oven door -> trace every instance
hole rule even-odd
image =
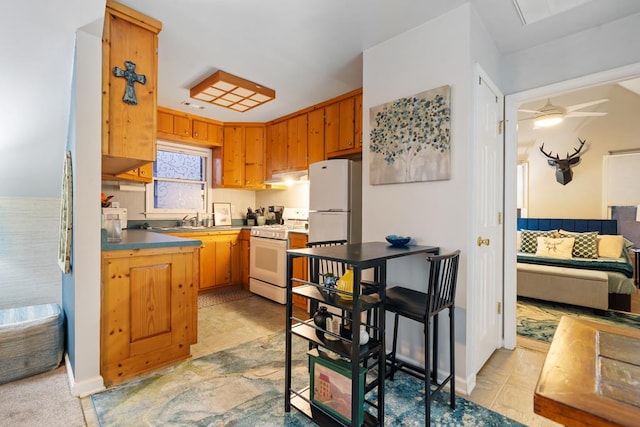
[[[288,240],[280,240],[257,237],[252,236],[250,240],[250,277],[282,288],[286,288],[286,251],[288,247]]]

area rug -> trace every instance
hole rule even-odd
[[[629,327],[637,329],[640,328],[640,315],[612,311],[608,311],[598,314],[592,309],[564,304],[555,303],[532,299],[519,297],[517,303],[517,334],[529,338],[545,342],[551,342],[561,316],[572,316],[617,326]]]
[[[243,289],[232,288],[234,289],[204,293],[198,296],[198,308],[202,308],[220,304],[229,302],[249,297],[254,294]]]
[[[284,333],[278,333],[202,357],[101,392],[91,396],[99,426],[253,426],[312,426],[316,425],[294,408],[288,413],[284,413]],[[424,426],[424,387],[421,381],[400,372],[393,381],[386,382],[385,425]],[[432,424],[446,426],[523,426],[519,423],[458,396],[455,412],[448,407],[447,395],[441,393],[432,405]],[[307,343],[298,338],[293,338],[293,386],[296,390],[308,384]],[[369,394],[365,397],[375,401],[376,395]]]

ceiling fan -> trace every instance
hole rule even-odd
[[[534,117],[525,118],[520,120],[534,120],[534,127],[546,127],[555,125],[561,123],[565,118],[576,117],[604,116],[608,114],[605,112],[591,112],[577,111],[584,108],[600,104],[608,101],[608,99],[601,99],[584,103],[564,107],[553,105],[548,98],[547,102],[544,106],[537,110],[519,109],[518,112],[533,113]]]

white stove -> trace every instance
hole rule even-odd
[[[297,226],[299,225],[273,224],[275,225],[253,226],[251,229],[251,236],[265,238],[280,240],[288,240],[288,233],[293,230],[302,231],[306,231],[307,227],[305,225]]]
[[[257,226],[253,226],[251,229],[251,236],[279,240],[288,240],[288,234],[291,230],[304,231],[308,230],[308,209],[304,208],[284,208],[282,216],[284,224],[277,224]]]
[[[250,253],[250,265],[249,269],[250,279],[250,288],[252,292],[282,304],[286,303],[286,252],[289,246],[289,233],[293,230],[306,230],[308,226],[308,209],[296,208],[284,208],[282,217],[285,224],[255,226],[251,228]]]

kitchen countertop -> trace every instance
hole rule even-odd
[[[248,226],[215,226],[213,227],[152,227],[146,230],[146,231],[162,233],[204,233],[208,232],[231,231],[237,231],[245,229],[249,230],[252,228]]]
[[[154,248],[163,247],[194,246],[199,246],[203,244],[200,240],[177,237],[162,233],[158,233],[145,230],[137,230],[135,229],[122,231],[122,241],[115,243],[107,243],[106,230],[102,228],[102,250],[105,251]]]

